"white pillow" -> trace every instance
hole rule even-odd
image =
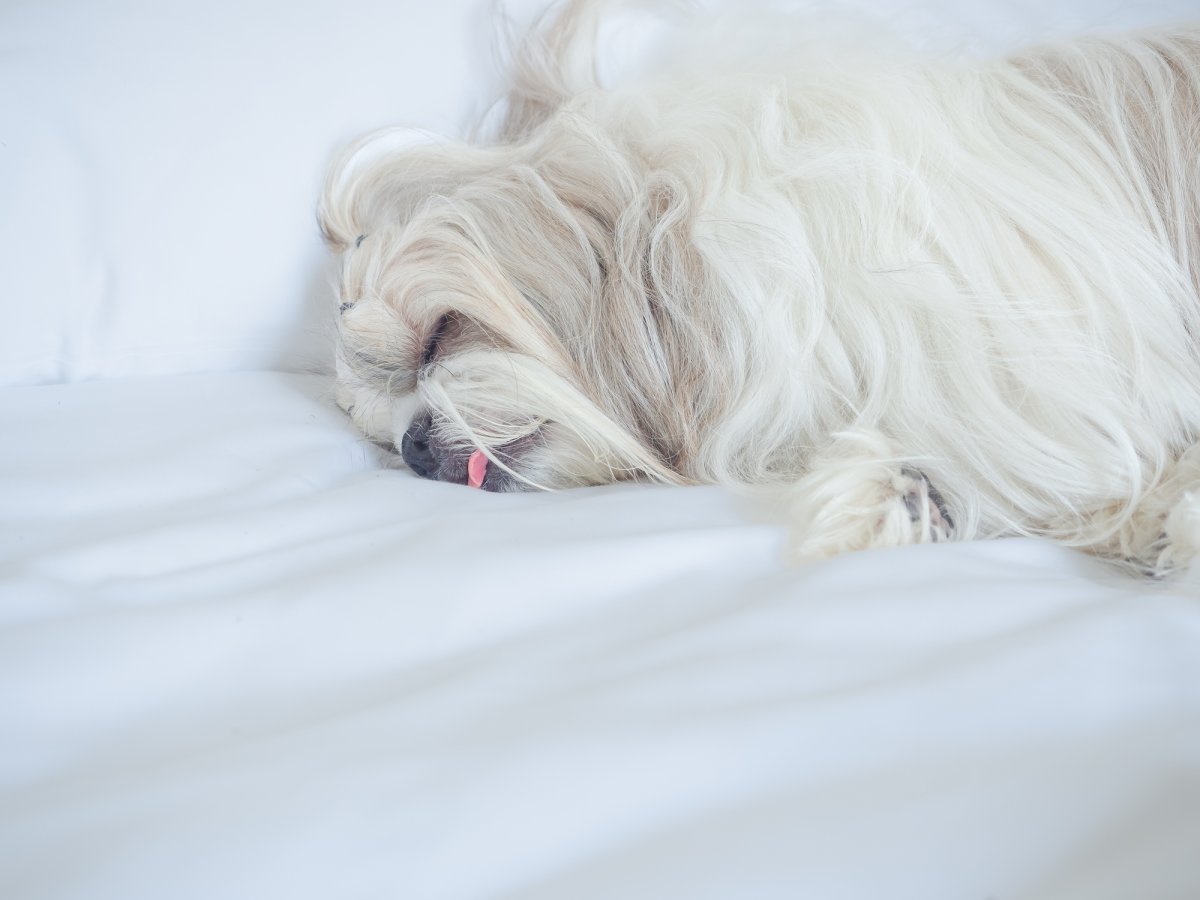
[[[483,0],[249,0],[245,2],[41,0],[0,5],[0,205],[0,281],[6,289],[4,327],[0,329],[0,383],[36,383],[184,371],[325,366],[332,297],[313,211],[327,163],[338,148],[361,133],[386,125],[410,123],[455,134],[496,91],[488,3]]]
[[[337,149],[363,132],[387,125],[409,125],[458,135],[497,92],[489,0],[243,0],[200,4],[192,0],[32,0],[0,4],[0,266],[6,309],[0,336],[0,384],[51,382],[163,373],[264,368],[295,370],[327,365],[333,298],[313,213],[326,165]],[[1133,11],[1122,1],[838,0],[833,5],[883,9],[907,31],[929,38],[935,30],[1005,41],[1081,24],[1119,24],[1180,18],[1196,0],[1146,0]],[[526,21],[543,0],[507,0],[514,17]]]

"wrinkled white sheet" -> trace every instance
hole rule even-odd
[[[487,495],[385,469],[328,401],[323,379],[269,373],[172,377],[0,391],[0,834],[0,897],[18,899],[685,898],[1180,900],[1200,896],[1200,597],[1196,582],[1165,587],[1130,581],[1094,561],[1039,542],[1013,540],[861,554],[790,571],[776,560],[783,534],[723,491],[632,486],[541,495]]]

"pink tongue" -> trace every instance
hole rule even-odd
[[[473,488],[480,488],[483,482],[485,476],[488,463],[488,459],[482,450],[475,450],[468,459],[467,470],[468,476],[467,485]]]

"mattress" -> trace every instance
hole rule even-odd
[[[18,388],[0,392],[2,530],[0,660],[0,896],[16,898],[830,898],[1196,898],[1200,887],[1200,603],[1196,582],[1138,583],[1090,558],[1031,539],[937,545],[858,554],[793,569],[778,561],[783,532],[727,491],[634,486],[495,496],[390,469],[331,403],[325,377],[238,372]]]

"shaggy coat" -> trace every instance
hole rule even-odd
[[[845,46],[805,37],[805,24],[782,18],[744,26],[771,39],[731,41],[728,23],[682,25],[654,70],[604,88],[593,75],[597,4],[576,0],[554,10],[520,43],[511,61],[511,87],[492,137],[462,143],[389,131],[354,144],[333,166],[320,210],[323,232],[341,257],[338,399],[368,435],[398,449],[423,475],[463,483],[470,454],[487,454],[486,489],[557,488],[619,480],[785,486],[792,499],[793,555],[804,559],[873,546],[1010,534],[1043,535],[1160,574],[1200,552],[1200,28],[1081,40],[994,61],[930,59],[873,39]]]

